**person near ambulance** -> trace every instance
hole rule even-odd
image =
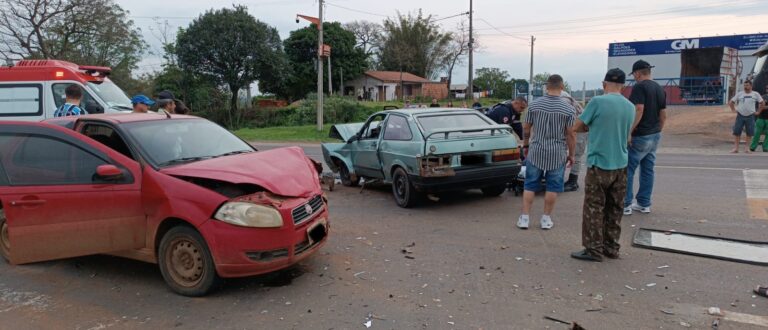
[[[65,88],[65,103],[57,109],[54,113],[54,117],[75,116],[88,113],[80,108],[80,104],[82,99],[83,91],[79,85],[73,84]]]
[[[156,103],[146,96],[141,94],[138,94],[131,99],[133,109],[132,113],[146,113],[150,110],[148,109]]]

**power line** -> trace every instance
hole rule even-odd
[[[461,16],[468,15],[469,15],[469,12],[465,12],[463,13],[457,14],[450,16],[442,18],[432,20],[428,21],[431,23],[448,19]]]
[[[495,30],[504,35],[514,38],[522,40],[528,40],[528,38],[526,38],[510,34],[503,31],[497,28],[487,21],[481,18],[478,18],[478,19]]]
[[[688,12],[705,10],[705,11],[714,9],[722,11],[721,2],[712,2],[708,3],[700,4],[695,7],[685,6],[687,7],[674,7],[662,10],[657,10],[634,12],[631,14],[607,15],[603,16],[587,17],[575,19],[525,24],[497,27],[488,28],[484,30],[492,29],[499,30],[531,27],[537,26],[567,25],[585,23],[592,23],[596,21],[616,20],[626,18],[664,15],[679,12]],[[728,5],[730,9],[736,6],[747,6],[743,9],[757,7],[761,4],[756,1],[750,1],[745,3]]]
[[[327,2],[325,2],[326,5],[343,9],[350,11],[369,15],[388,18],[389,16],[386,15],[369,12],[355,9],[342,6],[334,4]]]

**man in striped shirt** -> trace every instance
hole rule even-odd
[[[541,183],[542,179],[546,180],[546,189],[544,209],[540,224],[542,229],[549,229],[553,227],[551,216],[558,194],[564,191],[564,173],[566,165],[573,164],[574,156],[576,135],[573,129],[575,118],[575,110],[569,102],[560,96],[564,86],[563,78],[556,74],[550,76],[546,83],[547,94],[531,103],[524,124],[524,138],[523,145],[526,156],[526,166],[522,213],[518,219],[517,226],[522,229],[527,229],[529,225],[529,216],[536,191],[542,191]]]

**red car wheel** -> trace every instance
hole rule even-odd
[[[216,272],[214,263],[209,250],[204,240],[196,230],[185,226],[177,226],[167,232],[161,241],[158,261],[162,275],[173,291],[186,296],[202,296],[208,293],[222,281]]]
[[[9,260],[10,254],[10,243],[8,231],[8,227],[5,216],[3,210],[0,210],[0,255],[7,260]]]

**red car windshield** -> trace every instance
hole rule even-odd
[[[240,153],[254,152],[255,149],[219,125],[203,119],[178,119],[174,120],[159,120],[124,124],[125,129],[146,155],[151,163],[157,167],[162,167]]]

